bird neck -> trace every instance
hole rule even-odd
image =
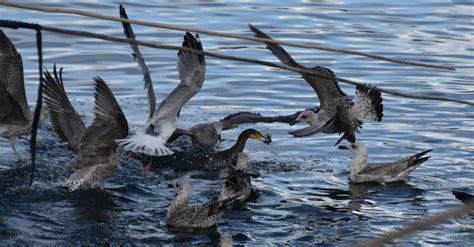
[[[169,217],[172,213],[176,211],[187,207],[190,194],[188,191],[180,191],[177,196],[171,205],[168,211],[167,217]]]
[[[354,153],[351,165],[351,175],[354,174],[356,174],[361,170],[367,166],[368,162],[368,155],[365,153]]]
[[[242,152],[244,149],[247,141],[249,137],[249,135],[248,134],[244,134],[239,136],[237,141],[229,150],[231,154],[236,154]]]

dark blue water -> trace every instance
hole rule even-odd
[[[122,161],[114,177],[107,180],[102,189],[68,194],[55,186],[71,174],[73,157],[56,138],[47,123],[38,133],[44,147],[38,150],[38,174],[33,186],[25,186],[30,164],[18,164],[8,142],[0,139],[0,244],[58,244],[64,242],[105,243],[218,243],[221,235],[237,244],[325,243],[339,245],[348,245],[409,222],[453,207],[459,204],[450,193],[454,188],[474,192],[474,107],[452,103],[416,100],[384,95],[385,116],[382,124],[366,124],[357,139],[368,146],[371,161],[389,161],[426,149],[434,149],[431,159],[412,173],[405,182],[384,186],[348,185],[350,154],[335,148],[336,135],[318,135],[302,139],[293,138],[287,133],[290,128],[282,124],[260,124],[253,127],[274,137],[269,146],[250,141],[246,149],[253,166],[260,170],[262,176],[253,182],[260,196],[245,209],[226,213],[215,228],[204,232],[173,232],[164,225],[164,216],[176,193],[164,186],[172,177],[153,173],[143,178],[140,162],[135,160]],[[410,93],[445,96],[474,101],[474,29],[472,1],[397,1],[376,3],[363,1],[294,1],[290,2],[268,1],[226,3],[218,1],[191,2],[187,1],[146,2],[134,1],[125,4],[130,18],[164,22],[185,26],[250,35],[247,23],[256,25],[274,37],[282,40],[312,42],[338,48],[354,49],[413,61],[437,63],[457,67],[455,72],[393,64],[349,55],[289,47],[288,51],[303,65],[319,65],[331,68],[339,77],[348,78]],[[314,92],[298,74],[250,64],[207,58],[206,80],[203,89],[183,108],[178,126],[189,127],[198,122],[218,119],[237,111],[256,111],[265,114],[287,114],[313,106],[318,102]],[[148,107],[142,84],[142,75],[132,58],[129,45],[44,32],[44,63],[49,69],[55,63],[64,68],[65,87],[73,104],[89,124],[93,117],[93,96],[92,77],[98,75],[107,81],[120,103],[132,128],[138,127],[146,120]],[[97,32],[122,37],[121,24],[76,16],[28,11],[0,6],[0,18],[33,22],[52,26]],[[468,244],[474,241],[473,216],[465,216],[416,235],[405,238],[399,242],[419,245],[438,244]],[[158,100],[162,99],[178,82],[175,51],[142,48],[151,71]],[[31,30],[5,30],[23,56],[26,89],[30,105],[34,105],[37,83],[37,61],[34,34]],[[260,43],[200,35],[205,49],[225,54],[277,61]],[[78,9],[118,16],[118,3],[113,1],[70,1],[45,3],[41,1],[36,4]],[[138,39],[173,45],[181,44],[183,33],[142,26],[134,26]],[[215,181],[193,178],[193,203],[204,203],[218,196],[220,185]],[[224,132],[220,150],[231,146],[244,127]],[[20,141],[19,148],[21,154],[28,155],[28,144]],[[353,96],[354,87],[341,83],[343,90]]]

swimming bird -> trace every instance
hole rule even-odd
[[[2,30],[0,30],[0,136],[6,138],[10,141],[13,150],[19,162],[24,160],[17,151],[16,144],[16,139],[21,135],[28,135],[31,131],[31,123],[32,115],[28,105],[25,92],[23,70],[23,65],[21,55],[17,51],[14,45]]]
[[[245,146],[248,139],[259,140],[266,144],[272,143],[271,136],[268,134],[265,136],[258,131],[254,129],[245,129],[239,136],[235,144],[231,147],[225,150],[220,151],[213,154],[207,155],[205,157],[194,159],[188,162],[186,162],[182,165],[176,166],[173,169],[176,171],[186,171],[197,170],[205,168],[212,170],[217,170],[219,171],[228,166],[231,162],[236,160],[238,154],[243,152]]]
[[[116,152],[117,146],[115,139],[124,138],[128,135],[128,123],[119,105],[114,96],[104,81],[99,77],[94,77],[95,95],[95,107],[94,109],[95,117],[92,124],[87,128],[80,141],[74,165],[75,171],[67,180],[63,185],[70,191],[81,189],[89,189],[99,187],[104,179],[112,175],[115,171],[118,161]]]
[[[422,157],[433,150],[427,150],[394,162],[384,163],[368,163],[368,151],[366,147],[363,143],[354,143],[350,145],[342,145],[337,148],[351,151],[353,154],[352,163],[350,167],[350,181],[358,183],[361,182],[377,182],[382,183],[399,181],[404,179],[417,167],[430,158],[430,156],[426,157]]]
[[[383,116],[383,108],[382,99],[380,91],[360,86],[356,86],[356,99],[350,100],[346,94],[340,88],[333,72],[329,69],[323,67],[317,66],[309,68],[299,64],[279,45],[271,43],[266,43],[268,49],[283,63],[288,66],[308,70],[319,73],[325,76],[324,78],[319,76],[301,73],[302,77],[307,81],[316,93],[320,101],[320,105],[316,111],[305,110],[298,116],[297,121],[303,121],[308,122],[311,126],[294,131],[289,132],[296,137],[302,137],[312,135],[319,133],[340,133],[344,132],[344,134],[336,143],[337,146],[343,139],[347,139],[351,143],[355,142],[355,134],[362,125],[364,121],[370,120],[380,122]],[[255,26],[249,25],[250,29],[256,33],[256,37],[271,39],[269,36]]]
[[[171,141],[183,136],[187,136],[191,137],[192,142],[204,148],[209,148],[215,145],[219,141],[221,140],[221,135],[222,131],[234,128],[241,124],[269,123],[280,122],[289,124],[295,121],[297,114],[277,116],[263,116],[259,113],[247,112],[240,112],[231,114],[222,119],[213,122],[197,124],[189,129],[183,129],[177,128],[169,140]]]
[[[218,199],[222,201],[228,198],[232,198],[236,196],[238,201],[243,202],[250,196],[252,192],[251,177],[255,178],[260,176],[260,173],[257,171],[248,167],[248,158],[247,154],[243,153],[237,153],[237,163],[234,167],[230,167],[226,169],[222,170],[220,175],[221,179],[225,179],[221,184],[221,191]]]
[[[236,197],[228,198],[224,200],[218,200],[210,202],[206,204],[193,206],[189,205],[189,199],[192,192],[191,185],[187,179],[182,179],[182,180],[168,185],[169,188],[174,188],[179,192],[176,198],[169,207],[166,217],[166,225],[173,227],[184,228],[203,228],[210,227],[216,224],[220,217],[226,209],[230,207],[236,199]]]
[[[469,203],[474,202],[474,195],[467,193],[459,191],[452,191],[453,195],[459,200],[466,204]]]
[[[86,130],[85,124],[70,102],[64,88],[62,73],[63,69],[61,67],[58,74],[55,64],[53,70],[53,75],[50,74],[49,71],[45,70],[43,80],[43,89],[45,102],[49,110],[49,118],[57,135],[58,135],[60,139],[67,142],[69,147],[74,153],[78,153],[81,140]]]
[[[161,102],[158,108],[147,122],[145,127],[137,131],[134,135],[124,139],[118,139],[116,142],[123,146],[125,150],[142,153],[153,156],[173,155],[173,151],[166,147],[165,144],[175,131],[177,119],[183,105],[192,97],[199,92],[203,85],[205,72],[205,60],[204,55],[179,50],[177,67],[179,72],[180,82],[178,86]],[[203,51],[202,45],[197,34],[195,38],[191,33],[187,32],[184,37],[184,41],[182,47]]]

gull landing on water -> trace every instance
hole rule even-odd
[[[168,147],[164,146],[176,129],[176,122],[182,107],[187,101],[200,91],[203,85],[205,72],[205,60],[204,55],[189,52],[179,51],[177,67],[179,72],[180,82],[178,86],[163,100],[153,115],[148,121],[145,127],[137,131],[134,135],[124,139],[118,139],[116,142],[123,146],[125,150],[129,151],[142,153],[153,156],[162,156],[174,154]],[[184,37],[184,41],[182,47],[203,51],[202,45],[197,34],[195,38],[191,33],[187,32]]]
[[[84,124],[70,103],[64,90],[62,78],[62,69],[58,74],[54,67],[54,78],[49,72],[45,72],[44,86],[46,103],[52,110],[50,113],[52,122],[56,132],[61,138],[68,141],[70,147],[76,154],[74,167],[76,171],[62,184],[70,191],[74,191],[78,189],[88,189],[99,187],[104,179],[114,173],[118,162],[116,153],[117,145],[114,139],[127,137],[128,131],[128,123],[121,109],[111,91],[103,80],[98,77],[94,78],[95,94],[95,117],[91,126],[85,129]]]
[[[358,183],[363,182],[377,182],[382,183],[399,181],[404,179],[417,167],[430,158],[430,156],[424,158],[423,156],[433,150],[427,150],[394,162],[382,163],[368,163],[368,151],[365,145],[361,143],[354,143],[350,145],[342,145],[337,148],[351,151],[353,154],[352,162],[350,168],[350,181]]]
[[[309,122],[310,126],[305,128],[290,132],[293,136],[302,137],[312,135],[319,133],[345,133],[337,142],[336,146],[342,139],[346,139],[351,142],[355,142],[355,134],[362,125],[364,120],[382,121],[383,109],[382,99],[380,91],[372,89],[368,89],[361,86],[357,86],[357,94],[355,99],[351,101],[345,93],[341,89],[335,79],[330,79],[336,76],[330,69],[318,66],[309,68],[299,64],[279,45],[271,43],[266,43],[267,47],[284,65],[316,72],[331,78],[324,78],[319,76],[301,73],[302,76],[314,90],[318,97],[320,102],[320,106],[317,111],[303,111],[296,120]],[[271,39],[272,38],[254,26],[249,25],[250,29],[256,33],[255,37]]]

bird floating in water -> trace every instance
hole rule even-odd
[[[10,141],[13,150],[19,162],[24,160],[17,151],[16,144],[16,139],[21,135],[28,135],[31,131],[32,114],[27,102],[24,85],[23,66],[21,55],[17,51],[13,44],[2,30],[0,30],[0,136],[6,138]]]
[[[253,129],[245,129],[239,136],[235,144],[231,147],[225,150],[220,151],[213,154],[207,155],[205,157],[194,159],[187,163],[182,165],[176,166],[173,169],[176,171],[188,171],[206,169],[211,170],[215,170],[219,171],[226,167],[230,164],[237,159],[237,155],[243,152],[245,146],[248,139],[258,140],[268,145],[272,142],[270,133],[265,136],[257,130]]]
[[[356,98],[351,101],[348,97],[340,88],[333,72],[329,69],[323,67],[317,66],[310,68],[305,67],[297,63],[281,46],[271,43],[266,43],[268,49],[283,63],[288,66],[308,70],[322,74],[330,78],[324,78],[319,76],[301,73],[303,77],[311,86],[318,96],[321,105],[315,111],[311,110],[305,110],[298,116],[297,121],[303,121],[308,122],[310,126],[289,133],[295,136],[302,137],[312,135],[319,133],[345,133],[336,143],[337,146],[344,138],[351,142],[355,142],[355,134],[362,125],[364,121],[372,121],[381,122],[383,115],[383,108],[382,99],[380,91],[360,86],[356,87]],[[256,37],[271,39],[269,36],[255,26],[249,25],[250,29],[256,33]]]
[[[376,182],[383,183],[400,181],[404,179],[417,167],[430,158],[430,156],[426,157],[421,157],[433,150],[427,150],[394,162],[382,163],[368,163],[368,151],[366,147],[363,143],[355,143],[348,145],[342,145],[337,148],[351,151],[353,154],[352,162],[350,168],[350,181],[355,183],[366,182]]]
[[[62,68],[59,73],[54,69],[54,79],[48,71],[46,71],[44,80],[45,98],[46,103],[51,110],[51,120],[57,134],[66,141],[76,154],[74,167],[76,171],[62,184],[70,191],[74,191],[80,189],[89,189],[99,187],[104,179],[114,174],[118,161],[116,152],[117,146],[115,139],[124,138],[128,135],[128,123],[119,105],[111,91],[103,80],[99,77],[94,78],[95,94],[95,117],[91,126],[84,130],[84,124],[70,103],[65,92],[62,77]]]
[[[220,217],[224,212],[227,209],[233,204],[237,197],[228,198],[224,200],[218,200],[210,202],[206,204],[190,206],[189,201],[192,191],[191,185],[186,177],[179,181],[169,184],[167,187],[174,188],[179,192],[176,198],[169,207],[166,217],[166,225],[179,228],[205,228],[210,227],[216,224]]]
[[[259,113],[247,112],[240,112],[231,114],[220,120],[208,123],[204,123],[198,124],[190,128],[189,130],[177,128],[170,140],[174,140],[182,136],[187,136],[191,137],[193,144],[196,144],[204,148],[209,148],[217,144],[217,142],[221,140],[221,135],[222,131],[234,128],[241,124],[256,123],[268,123],[281,122],[290,124],[296,119],[297,115],[293,114],[284,116],[263,116]]]
[[[239,153],[237,156],[237,163],[234,167],[230,167],[221,171],[220,178],[225,180],[221,184],[221,191],[218,199],[222,201],[223,200],[237,196],[237,201],[244,202],[248,199],[252,192],[251,177],[255,178],[260,176],[260,173],[257,171],[248,167],[248,158],[247,154],[243,153]]]
[[[118,139],[117,142],[127,150],[153,156],[162,156],[174,154],[168,147],[164,146],[176,129],[176,122],[182,107],[189,99],[199,92],[203,85],[205,72],[205,60],[204,55],[179,50],[177,67],[179,72],[180,82],[178,86],[163,100],[151,118],[147,122],[146,126],[138,131],[133,135],[125,139]],[[184,41],[182,47],[203,51],[202,45],[197,34],[195,38],[191,33],[187,32],[184,37]]]

